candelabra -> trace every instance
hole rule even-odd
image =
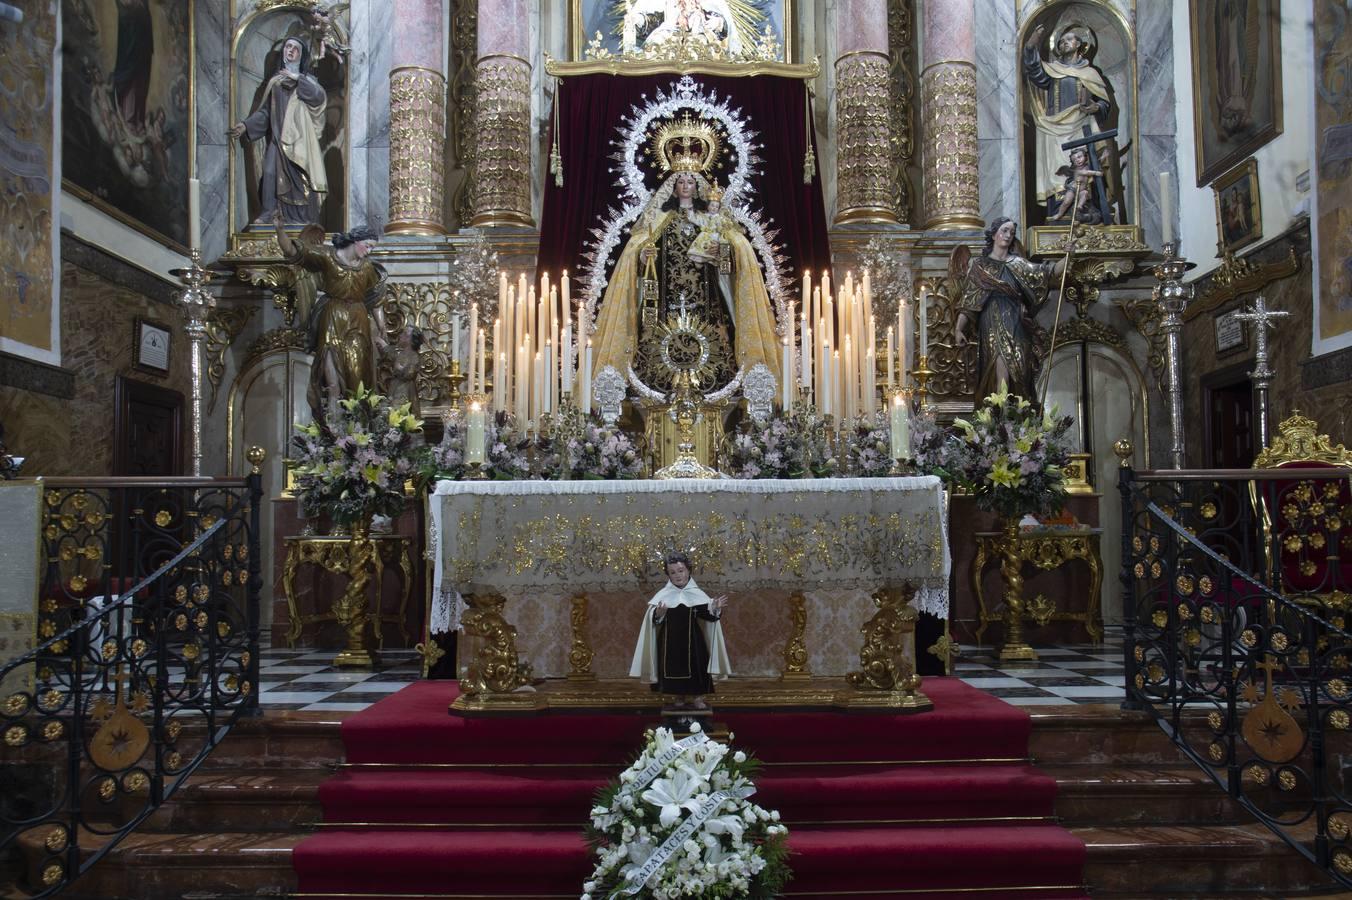
[[[450,385],[450,404],[453,408],[459,406],[464,398],[461,387],[467,378],[467,374],[461,371],[461,364],[459,358],[453,358],[450,363],[449,377]]]
[[[1193,287],[1183,284],[1182,275],[1195,265],[1177,255],[1177,242],[1166,242],[1164,246],[1164,260],[1152,270],[1159,284],[1154,288],[1153,296],[1161,311],[1160,332],[1164,335],[1166,344],[1166,392],[1170,413],[1171,441],[1170,457],[1173,469],[1183,469],[1186,464],[1186,452],[1184,428],[1183,385],[1181,338],[1183,323],[1182,315],[1193,294]]]
[[[205,369],[205,343],[207,335],[207,320],[215,306],[215,298],[204,288],[211,278],[211,273],[201,265],[201,250],[194,247],[190,252],[190,265],[186,268],[174,269],[171,273],[180,279],[186,287],[176,296],[185,322],[184,329],[191,347],[191,475],[202,476],[203,388]]]
[[[910,373],[915,383],[915,395],[917,399],[919,410],[922,412],[928,409],[929,404],[928,399],[929,393],[927,385],[934,372],[928,368],[928,354],[922,354],[917,357],[916,364]]]

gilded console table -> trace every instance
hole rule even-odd
[[[1100,549],[1101,529],[1037,529],[1030,531],[1021,531],[1018,536],[1018,555],[1022,564],[1030,564],[1043,571],[1055,570],[1072,561],[1082,561],[1087,567],[1092,578],[1089,595],[1084,611],[1058,610],[1055,604],[1042,595],[1024,602],[1025,618],[1042,627],[1052,621],[1080,622],[1094,643],[1101,643],[1103,634],[1100,595],[1102,580],[1102,563]],[[999,562],[1003,553],[1004,532],[978,532],[976,551],[971,568],[971,578],[977,603],[980,623],[974,634],[979,644],[990,622],[1003,622],[1004,616],[989,614],[984,596],[983,577],[988,562]]]
[[[378,550],[374,557],[375,605],[370,616],[378,649],[383,649],[383,623],[396,623],[407,645],[411,642],[406,620],[407,608],[413,585],[412,536],[392,534],[371,536]],[[284,538],[286,552],[283,573],[283,586],[290,618],[287,640],[290,647],[294,647],[305,625],[338,619],[333,611],[301,615],[298,609],[295,587],[296,574],[302,565],[316,565],[335,575],[347,575],[352,543],[348,536],[289,536]],[[381,614],[381,602],[384,570],[387,565],[397,565],[401,576],[400,601],[397,614]]]

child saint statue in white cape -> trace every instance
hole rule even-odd
[[[694,583],[690,559],[683,554],[672,554],[664,561],[668,582],[649,602],[645,611],[629,675],[651,684],[654,691],[677,695],[675,708],[703,710],[709,708],[701,695],[713,693],[713,680],[726,678],[732,672],[721,628],[721,614],[728,602],[726,596],[711,598]]]

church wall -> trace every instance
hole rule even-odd
[[[183,393],[185,429],[191,387],[188,349],[171,302],[173,286],[67,234],[63,234],[60,276],[62,351],[62,368],[7,366],[0,358],[0,420],[5,423],[10,451],[27,457],[23,472],[28,476],[102,476],[112,474],[113,451],[114,385],[119,375]],[[156,320],[171,326],[171,370],[161,378],[132,368],[134,321],[137,316]]]
[[[194,52],[197,177],[201,183],[202,247],[204,260],[215,259],[227,249],[229,184],[228,180],[229,142],[226,131],[233,123],[228,115],[230,37],[228,0],[196,0],[194,11]]]
[[[1260,204],[1264,241],[1283,233],[1301,216],[1308,215],[1310,152],[1312,133],[1310,93],[1314,86],[1311,54],[1312,4],[1298,0],[1281,3],[1282,133],[1254,152],[1260,187]],[[1199,265],[1190,277],[1194,280],[1219,265],[1214,193],[1210,186],[1198,187],[1194,136],[1192,47],[1188,4],[1175,4],[1172,27],[1176,36],[1174,81],[1181,86],[1176,95],[1176,118],[1182,124],[1178,149],[1180,232],[1182,254]],[[1240,256],[1254,252],[1252,247],[1244,249]],[[1304,329],[1307,341],[1310,330],[1308,321]]]

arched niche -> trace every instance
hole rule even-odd
[[[278,70],[283,43],[290,37],[301,37],[311,49],[310,70],[327,93],[323,130],[319,137],[329,188],[320,205],[319,223],[330,233],[349,229],[348,205],[350,168],[348,99],[350,92],[349,67],[337,53],[329,53],[316,62],[309,20],[314,4],[299,3],[272,7],[242,17],[232,40],[230,63],[230,126],[251,114],[260,103],[269,78]],[[263,143],[229,139],[230,195],[229,209],[231,228],[233,232],[245,231],[259,214],[258,185]]]
[[[1025,76],[1023,62],[1024,46],[1039,26],[1045,26],[1046,32],[1039,43],[1041,54],[1046,60],[1063,28],[1073,23],[1081,24],[1092,31],[1096,46],[1089,59],[1111,86],[1115,100],[1109,121],[1102,127],[1117,128],[1122,187],[1121,194],[1122,217],[1118,224],[1140,225],[1140,194],[1137,57],[1133,31],[1117,9],[1105,3],[1092,0],[1053,0],[1026,18],[1019,29],[1014,50],[1021,127],[1019,144],[1021,217],[1027,228],[1047,224],[1036,191],[1035,167],[1037,138],[1031,112],[1032,94],[1036,89]]]
[[[274,542],[278,536],[274,534],[273,500],[284,490],[286,482],[285,462],[295,424],[306,424],[313,418],[305,395],[311,371],[311,356],[297,349],[283,348],[255,355],[245,362],[229,391],[227,418],[229,441],[227,455],[228,471],[233,475],[242,475],[250,471],[246,453],[250,446],[261,446],[267,453],[263,468],[264,505],[260,517],[260,564],[264,574],[261,601],[261,627],[271,627],[273,600]]]
[[[1134,449],[1133,466],[1149,466],[1149,442],[1150,404],[1145,379],[1125,346],[1092,339],[1062,340],[1060,335],[1052,361],[1046,401],[1075,418],[1074,434],[1078,451],[1091,453],[1089,477],[1096,493],[1101,495],[1099,511],[1103,573],[1101,604],[1105,621],[1111,624],[1121,621],[1121,591],[1115,576],[1121,566],[1121,500],[1117,485],[1119,462],[1112,445],[1122,437],[1131,441]]]

